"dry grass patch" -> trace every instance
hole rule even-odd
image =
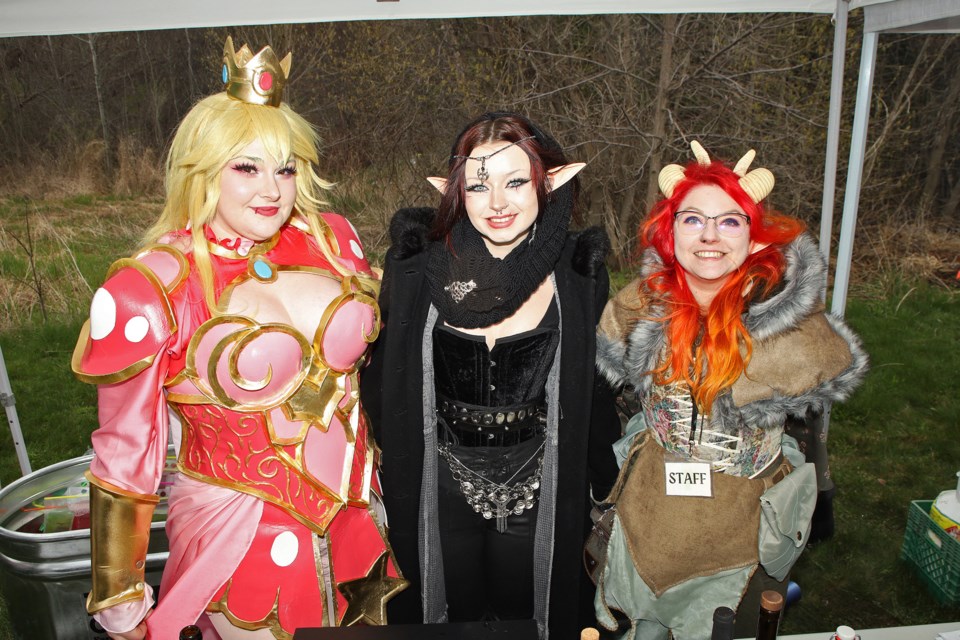
[[[54,202],[38,202],[21,199],[0,199],[0,327],[1,331],[48,319],[53,316],[71,316],[84,312],[108,265],[114,260],[132,252],[147,226],[159,213],[160,203],[145,201],[98,201],[92,197],[72,201]]]
[[[857,232],[852,279],[858,284],[858,293],[882,295],[887,289],[886,285],[891,279],[908,280],[925,280],[940,286],[956,290],[960,283],[957,277],[960,264],[960,229],[941,220],[907,221],[892,218],[888,223],[861,228]]]

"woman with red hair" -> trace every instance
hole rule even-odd
[[[855,335],[839,320],[824,313],[820,297],[827,271],[814,241],[805,234],[802,222],[761,206],[775,182],[767,169],[748,170],[755,153],[751,151],[733,168],[710,158],[701,145],[693,141],[695,163],[665,166],[658,179],[665,198],[655,205],[640,234],[645,250],[641,276],[606,305],[598,336],[598,363],[609,381],[635,391],[641,406],[617,447],[622,475],[610,499],[617,507],[606,567],[601,576],[597,612],[601,624],[614,628],[613,608],[630,618],[631,632],[645,638],[709,638],[712,610],[723,605],[737,610],[737,637],[754,635],[761,590],[785,590],[787,573],[807,541],[817,490],[814,471],[783,428],[787,419],[847,397],[861,380],[868,363]]]

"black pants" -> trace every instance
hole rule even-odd
[[[521,514],[508,516],[506,532],[498,533],[496,518],[485,519],[467,503],[446,462],[441,457],[439,467],[439,524],[449,619],[452,623],[490,619],[528,619],[533,617],[533,555],[538,503]],[[538,450],[544,440],[541,436],[513,446],[501,447],[451,447],[451,453],[471,470],[492,481],[503,482],[512,477],[510,485],[520,483],[534,474],[537,468]]]

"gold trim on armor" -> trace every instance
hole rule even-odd
[[[287,400],[301,385],[308,372],[312,357],[310,345],[295,328],[276,323],[261,325],[247,316],[218,316],[203,323],[192,337],[188,345],[184,371],[200,392],[208,396],[212,401],[239,412],[258,412],[267,410]],[[280,393],[255,404],[243,404],[228,396],[216,376],[217,365],[224,350],[235,344],[234,351],[230,356],[229,369],[232,382],[242,389],[250,391],[265,387],[270,381],[270,372],[265,380],[257,381],[246,380],[239,374],[237,362],[243,349],[248,343],[268,332],[284,333],[298,342],[301,349],[301,369]],[[217,343],[207,364],[208,383],[200,378],[196,369],[196,352],[202,339],[213,328],[226,323],[240,324],[243,328],[229,334]]]
[[[232,583],[232,577],[228,582],[224,593],[219,600],[210,602],[206,608],[207,612],[221,613],[232,625],[243,630],[252,631],[268,628],[277,640],[292,640],[293,635],[282,628],[279,619],[279,587],[273,605],[268,613],[262,619],[254,621],[246,621],[236,616],[231,612],[227,603]]]
[[[348,605],[342,621],[342,626],[351,626],[355,624],[362,624],[379,626],[387,624],[386,603],[409,586],[409,582],[401,576],[396,578],[388,575],[388,567],[393,556],[386,548],[378,557],[363,577],[336,584],[337,588],[347,601]]]
[[[156,354],[152,354],[116,372],[99,375],[93,375],[85,373],[81,370],[83,356],[89,341],[90,321],[86,320],[82,327],[71,360],[71,367],[75,377],[84,382],[94,384],[111,384],[124,381],[134,376],[150,366],[156,358]]]
[[[327,368],[331,368],[324,358],[322,346],[325,333],[332,317],[341,307],[351,301],[356,301],[371,307],[374,312],[373,326],[369,335],[361,333],[363,340],[368,344],[374,343],[379,334],[381,322],[380,309],[376,299],[367,293],[356,276],[346,276],[341,281],[342,293],[328,304],[324,311],[313,338],[313,346],[318,360]],[[344,370],[344,373],[352,373],[358,370],[364,362],[364,358],[360,358],[351,368]],[[354,290],[354,284],[359,289]]]
[[[371,267],[375,275],[373,277],[362,274],[358,274],[354,276],[359,282],[361,287],[375,299],[378,300],[381,291],[383,270],[375,267]]]
[[[290,410],[291,417],[296,420],[318,423],[317,427],[326,432],[332,419],[337,411],[339,404],[346,395],[345,379],[348,377],[328,368],[321,368],[314,362],[300,388],[286,400],[286,405]]]
[[[367,447],[364,468],[364,474],[359,501],[353,499],[348,503],[354,506],[361,504],[369,505],[372,481],[372,477],[374,470],[375,442],[371,432],[369,421],[366,417],[365,411],[363,417],[368,429],[366,441]]]
[[[349,419],[345,422],[341,420],[341,424],[348,425],[351,431],[346,433],[348,442],[347,453],[348,454],[343,467],[343,472],[341,478],[341,483],[340,492],[345,502],[349,503],[350,499],[350,482],[353,472],[354,462],[356,455],[357,418],[358,412],[355,411],[350,414]]]
[[[322,485],[318,487],[311,478],[303,477],[311,486],[331,499],[326,503],[327,509],[320,515],[326,523],[322,525],[300,514],[293,505],[278,499],[273,495],[235,481],[228,481],[223,479],[202,474],[185,467],[178,459],[178,470],[185,475],[198,481],[247,494],[260,499],[282,509],[292,517],[312,531],[324,534],[335,516],[343,508],[344,503],[328,489]],[[329,514],[334,511],[333,515]]]
[[[168,379],[164,382],[164,386],[169,388],[176,385],[186,381],[188,378],[185,367],[175,374],[173,378]]]
[[[269,438],[275,445],[284,446],[295,446],[303,442],[311,427],[319,428],[325,432],[329,426],[325,425],[317,425],[311,424],[309,420],[302,420],[294,417],[294,412],[289,403],[283,403],[279,408],[285,417],[292,422],[301,422],[300,431],[295,435],[290,437],[282,438],[277,435],[273,422],[270,411],[265,412],[265,421]]]
[[[94,384],[111,384],[124,381],[139,373],[151,365],[156,358],[156,354],[152,354],[115,372],[96,375],[87,373],[82,370],[82,359],[90,340],[88,319],[83,326],[71,359],[71,367],[76,377],[81,381]],[[108,269],[105,282],[114,274],[124,268],[132,268],[139,272],[155,290],[158,298],[162,301],[164,314],[169,325],[171,335],[177,331],[177,322],[168,295],[168,291],[155,273],[144,264],[133,258],[123,258],[114,262]],[[175,256],[174,249],[167,252]],[[184,279],[179,278],[177,285]],[[146,250],[136,255],[143,255]]]
[[[201,394],[194,395],[172,392],[168,391],[166,398],[168,403],[172,403],[188,405],[194,405],[207,404],[211,403],[211,399]]]
[[[154,494],[140,494],[123,489],[101,479],[88,471],[84,474],[90,484],[91,534],[91,553],[92,587],[86,602],[87,611],[92,614],[120,603],[142,599],[144,595],[145,581],[145,563],[153,511],[160,498]]]
[[[337,239],[331,227],[319,213],[314,216],[318,223],[318,226],[324,234],[324,239],[333,254],[337,257],[343,257]],[[298,214],[293,214],[289,220],[289,225],[303,232],[310,237],[314,238],[314,242],[320,243],[315,237],[309,223]]]
[[[169,284],[164,286],[168,294],[171,294],[185,282],[189,276],[189,264],[186,257],[183,252],[172,246],[168,245],[155,243],[147,246],[134,255],[134,259],[139,260],[151,253],[156,252],[167,253],[177,261],[179,266],[179,272],[173,281]]]

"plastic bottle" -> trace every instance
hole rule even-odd
[[[776,640],[778,632],[778,628],[780,617],[784,604],[784,599],[782,595],[776,591],[768,590],[761,593],[761,602],[757,629],[756,640]]]
[[[854,629],[846,625],[842,625],[837,628],[836,633],[832,636],[831,640],[857,640],[858,637]]]
[[[712,629],[711,640],[733,640],[734,636],[734,628],[735,612],[730,608],[725,606],[721,606],[716,608],[713,614],[713,625]]]
[[[941,492],[935,501],[931,509],[930,515],[934,522],[954,538],[960,540],[960,472],[958,472],[958,485],[956,490],[949,490]]]

